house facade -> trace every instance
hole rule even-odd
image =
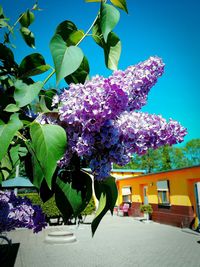
[[[113,170],[111,174],[112,176],[116,177],[119,196],[118,195],[117,206],[125,202],[130,202],[129,216],[141,216],[140,207],[141,204],[151,204],[153,209],[152,220],[161,223],[169,224],[180,227],[191,227],[195,228],[198,227],[200,220],[200,166],[196,166],[156,173],[146,174],[142,172],[133,172],[126,170],[121,170],[121,172]]]

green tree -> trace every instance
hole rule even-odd
[[[113,164],[113,168],[116,169],[130,169],[134,170],[141,169],[141,168],[140,164],[141,166],[140,159],[141,157],[136,154],[133,154],[130,162],[127,164],[123,166],[120,166],[116,164]]]
[[[184,152],[184,146],[183,148],[179,147],[172,147],[170,151],[171,165],[173,170],[174,169],[182,168],[186,167],[190,166],[190,165],[189,161]]]
[[[134,154],[133,153],[131,161],[126,165],[122,167],[114,164],[114,168],[133,169],[139,169],[146,170],[147,173],[151,173],[160,170],[161,162],[161,149],[153,150],[154,149],[149,149],[147,153],[141,156]]]
[[[165,146],[164,146],[160,149],[161,151],[161,162],[159,170],[163,171],[168,170],[170,170],[172,168],[170,154],[171,147],[167,145]]]
[[[147,153],[141,157],[140,162],[141,169],[145,169],[147,173],[151,173],[157,171],[159,169],[160,163],[160,149],[155,150],[151,149],[149,149]]]
[[[192,140],[186,143],[184,150],[184,152],[189,161],[191,166],[200,164],[200,139],[192,139]]]

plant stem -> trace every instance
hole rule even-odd
[[[8,38],[10,34],[13,30],[24,14],[23,12],[21,15],[16,21],[13,25],[9,30],[8,35],[7,33]],[[4,41],[4,45],[6,43],[5,39]]]
[[[17,133],[17,137],[24,141],[25,142],[27,142],[29,140],[27,139],[18,131]]]
[[[53,71],[47,76],[48,77],[44,80],[43,85],[44,86],[50,78],[54,75],[55,71],[54,67],[53,69],[52,67]]]
[[[81,43],[86,36],[88,36],[89,33],[96,22],[98,18],[99,14],[100,13],[98,13],[93,22],[89,28],[84,35],[79,41],[76,45],[77,46]]]

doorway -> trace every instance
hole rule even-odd
[[[147,203],[148,205],[148,186],[144,185],[146,186],[143,186],[143,196],[145,206]]]
[[[200,182],[196,182],[198,183],[195,183],[195,193],[196,207],[196,211],[199,222],[200,222]]]

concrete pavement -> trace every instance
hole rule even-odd
[[[76,226],[63,226],[49,227],[38,234],[33,234],[31,230],[21,229],[10,232],[7,236],[11,237],[13,242],[20,242],[20,246],[16,262],[15,267],[120,267],[186,267],[200,267],[200,234],[187,229],[182,229],[166,225],[162,225],[157,223],[144,223],[134,219],[133,217],[126,217],[112,216],[107,214],[103,219],[94,237],[91,237],[90,225],[86,224],[81,224],[78,229]],[[44,242],[46,236],[49,232],[57,230],[69,230],[74,233],[78,241],[70,244],[48,244]],[[92,217],[87,217],[87,221],[91,221]]]

